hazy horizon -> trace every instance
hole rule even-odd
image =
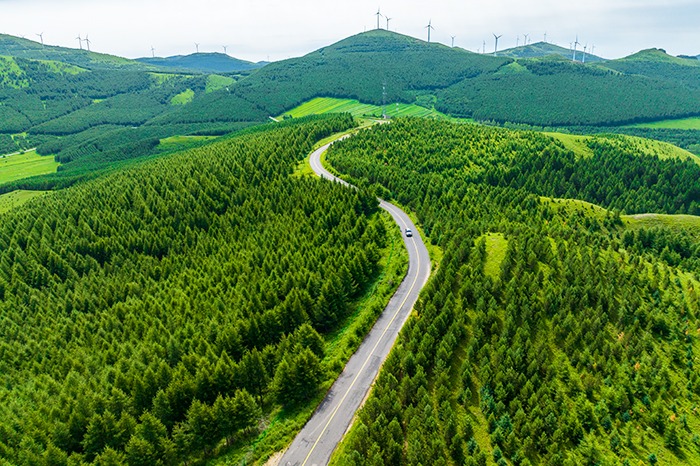
[[[224,44],[230,56],[255,62],[277,60],[300,56],[348,37],[377,27],[377,3],[368,1],[331,3],[309,0],[293,2],[240,0],[232,2],[205,0],[194,6],[182,0],[167,3],[105,0],[97,2],[74,0],[55,2],[47,0],[1,0],[0,32],[39,41],[37,34],[43,32],[45,44],[78,48],[77,36],[89,36],[93,51],[131,58],[150,57],[153,46],[156,56],[188,55],[196,51],[195,43],[199,43],[199,52],[224,52]],[[546,33],[548,42],[567,48],[578,37],[581,46],[595,47],[595,54],[608,58],[618,58],[649,48],[662,48],[672,55],[697,55],[700,51],[700,34],[696,25],[700,16],[700,5],[687,0],[670,0],[662,4],[652,0],[607,2],[603,0],[593,0],[587,4],[563,5],[551,0],[543,0],[533,3],[510,0],[497,0],[488,4],[468,7],[455,0],[439,0],[428,5],[412,0],[404,2],[392,0],[378,3],[381,10],[380,26],[386,29],[386,16],[391,17],[390,30],[425,40],[428,21],[435,27],[430,40],[449,45],[454,35],[456,46],[472,51],[481,51],[486,42],[486,52],[492,52],[494,45],[493,33],[500,34],[499,51],[522,44],[527,33],[531,43],[543,41]]]

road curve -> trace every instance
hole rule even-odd
[[[409,265],[407,274],[381,315],[355,354],[351,357],[340,376],[335,382],[311,418],[294,440],[278,464],[282,466],[316,466],[327,465],[333,452],[350,426],[356,411],[360,408],[374,381],[382,364],[388,355],[401,329],[408,318],[421,290],[429,278],[431,265],[428,252],[420,236],[411,220],[402,210],[390,203],[380,200],[380,207],[390,213],[402,232],[408,227],[415,233],[411,238],[402,235],[409,255]],[[320,158],[331,144],[327,144],[311,154],[310,159],[311,166],[315,173],[321,177],[339,182],[347,186],[352,186],[335,177],[322,166]]]

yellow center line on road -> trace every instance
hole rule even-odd
[[[311,455],[315,449],[321,438],[328,428],[333,419],[361,374],[369,362],[376,349],[408,299],[416,284],[421,266],[420,255],[415,241],[412,242],[415,249],[418,262],[418,266],[414,280],[404,299],[397,309],[390,322],[389,322],[362,366],[359,370],[345,394],[331,415],[306,457],[301,466],[305,466]]]

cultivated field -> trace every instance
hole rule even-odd
[[[0,184],[1,184],[33,176],[47,174],[56,172],[59,163],[55,162],[53,157],[47,156],[41,156],[36,153],[37,152],[33,150],[20,154],[0,156]]]

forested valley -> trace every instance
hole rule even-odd
[[[333,378],[343,365],[342,354],[325,354],[326,337],[345,321],[353,301],[376,278],[388,231],[373,196],[307,177],[290,176],[295,165],[319,139],[354,126],[350,116],[335,116],[283,124],[272,132],[265,129],[172,156],[163,157],[51,194],[0,216],[0,458],[17,465],[116,464],[144,465],[185,463],[209,456],[218,445],[255,437],[272,411],[294,408],[317,396],[320,385]]]
[[[390,355],[367,402],[333,461],[341,465],[489,465],[697,464],[700,457],[700,378],[697,371],[700,331],[698,230],[655,228],[630,230],[619,212],[681,212],[698,203],[698,165],[637,155],[615,139],[600,138],[590,141],[591,159],[576,158],[556,141],[542,134],[420,120],[397,120],[336,144],[327,156],[330,164],[350,179],[414,210],[429,240],[443,248],[445,255]],[[582,200],[600,203],[612,210],[595,209]],[[556,200],[557,196],[583,201]]]

